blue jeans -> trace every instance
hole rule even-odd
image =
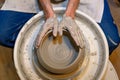
[[[35,13],[26,13],[13,11],[5,10],[0,10],[0,45],[1,45],[13,48],[15,43],[16,38],[20,30],[23,26],[29,19],[35,15]]]
[[[1,18],[0,25],[0,45],[6,46],[8,47],[12,47],[13,49],[15,42],[16,38],[19,32],[23,26],[29,19],[35,15],[35,13],[27,13],[19,12],[11,11],[7,11],[1,10],[0,13],[0,20]],[[105,7],[104,5],[104,11],[101,23],[98,23],[102,29],[106,37],[108,42],[109,48],[110,53],[117,47],[120,42],[120,38],[118,34],[118,31],[116,26],[113,22],[113,19],[110,13],[110,12],[107,1],[105,0],[104,0],[105,2],[104,3]]]
[[[110,10],[108,5],[107,0],[104,0],[104,11],[101,23],[98,23],[102,29],[107,39],[109,47],[109,49],[110,55],[114,49],[118,46],[120,42],[120,38],[117,27],[113,22],[113,19],[111,15]]]

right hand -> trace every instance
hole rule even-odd
[[[84,37],[82,32],[76,23],[74,19],[72,19],[72,17],[64,15],[63,14],[63,18],[59,25],[59,27],[58,31],[60,36],[64,35],[63,34],[63,29],[65,29],[69,31],[70,33],[70,34],[76,43],[78,47],[79,45],[80,48],[84,48],[85,44],[84,41]]]
[[[53,36],[55,36],[56,38],[57,34],[58,21],[56,16],[52,16],[54,17],[51,17],[47,19],[46,20],[42,27],[43,28],[39,31],[41,31],[38,35],[36,41],[36,45],[35,43],[36,48],[38,48],[43,37],[49,30],[52,30],[53,32]]]

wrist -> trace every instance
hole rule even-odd
[[[71,12],[73,11],[68,12],[70,11],[66,11],[64,15],[68,17],[71,17],[73,20],[75,17],[75,13]]]
[[[46,19],[51,18],[55,16],[55,13],[53,12],[49,12],[45,13],[45,15]]]

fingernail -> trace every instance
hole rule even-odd
[[[56,37],[58,35],[55,33],[53,33],[53,36]]]
[[[35,44],[35,48],[38,48],[39,46],[37,41]]]
[[[38,48],[38,45],[35,45],[36,48]]]
[[[60,36],[62,36],[62,33],[60,33]]]
[[[78,42],[77,45],[78,46],[80,46]]]
[[[84,48],[84,44],[83,44],[79,46],[82,48]]]

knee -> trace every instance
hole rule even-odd
[[[4,44],[8,39],[8,37],[7,33],[0,30],[0,44]]]
[[[10,41],[10,33],[9,32],[0,30],[0,45],[1,45],[9,47],[13,47],[13,46]]]
[[[120,37],[116,37],[116,39],[109,37],[108,37],[107,41],[108,39],[109,50],[110,54],[117,48],[120,42]]]

